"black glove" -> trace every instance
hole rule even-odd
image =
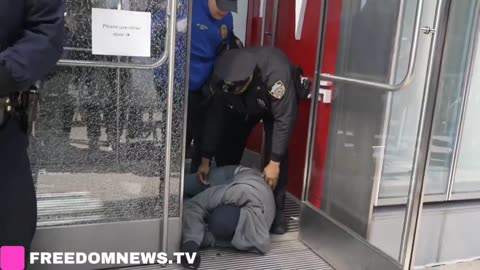
[[[199,245],[192,241],[190,241],[183,244],[181,250],[182,248],[181,252],[188,253],[190,258],[194,257],[193,256],[193,253],[197,253],[195,259],[193,263],[189,263],[186,257],[187,256],[183,256],[181,262],[182,266],[183,266],[188,269],[195,269],[195,270],[199,268],[201,260],[199,250]]]
[[[239,48],[243,48],[244,46],[244,44],[242,42],[236,35],[232,33],[232,42],[233,40],[231,47],[233,49]]]
[[[218,56],[222,54],[224,52],[231,49],[237,49],[242,48],[245,46],[244,45],[240,39],[233,33],[232,33],[230,37],[231,38],[225,39],[223,40],[216,49],[216,56]]]
[[[295,70],[294,79],[294,83],[298,101],[299,100],[302,100],[307,98],[310,92],[311,85],[311,81],[307,78],[303,77],[304,73],[301,67],[296,67]]]
[[[230,49],[229,42],[227,39],[225,39],[217,46],[215,54],[217,55],[215,56],[218,56],[222,54],[224,52]]]

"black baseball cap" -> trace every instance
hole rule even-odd
[[[216,0],[216,1],[218,8],[222,10],[223,11],[237,12],[238,10],[238,1],[236,0]]]

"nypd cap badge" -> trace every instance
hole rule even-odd
[[[281,99],[284,95],[286,90],[284,83],[281,81],[277,81],[272,87],[269,92],[271,96],[272,96],[277,99]]]

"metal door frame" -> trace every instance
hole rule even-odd
[[[154,219],[92,224],[38,228],[31,249],[42,252],[54,252],[58,251],[67,252],[82,252],[86,253],[93,252],[130,252],[134,251],[155,252],[161,251],[170,253],[180,249],[182,204],[180,200],[180,217],[168,217],[170,203],[171,155],[174,87],[175,73],[175,48],[176,42],[177,0],[168,0],[167,15],[167,29],[165,43],[165,51],[158,61],[151,64],[140,64],[92,61],[70,60],[60,60],[58,66],[83,67],[88,67],[144,69],[154,69],[168,62],[169,69],[168,78],[167,117],[165,160],[163,217]],[[93,269],[113,267],[118,267],[122,265],[34,265],[33,269]],[[180,187],[183,188],[183,172],[181,172]],[[191,1],[188,1],[189,13],[191,15]],[[184,156],[184,149],[182,155]]]
[[[441,51],[444,43],[438,41],[444,39],[446,21],[450,0],[437,0],[434,22],[433,31],[427,31],[421,24],[423,5],[426,0],[418,0],[412,45],[406,77],[398,84],[394,85],[332,75],[321,73],[324,48],[328,7],[328,0],[323,0],[322,5],[315,82],[310,118],[306,157],[307,163],[305,169],[301,211],[300,238],[304,243],[338,269],[393,269],[398,270],[413,269],[414,264],[415,242],[417,236],[423,202],[425,172],[428,161],[427,155],[430,145],[430,137],[432,130],[437,91],[437,85],[440,67],[441,54],[436,54],[437,51]],[[427,71],[417,136],[412,174],[401,246],[400,262],[396,261],[345,226],[337,222],[324,212],[308,202],[308,198],[312,167],[319,93],[316,89],[320,89],[320,79],[326,79],[336,82],[346,82],[376,88],[388,92],[399,91],[411,82],[415,71],[418,41],[422,29],[425,34],[432,34],[427,66]]]

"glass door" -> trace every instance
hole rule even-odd
[[[66,37],[63,57],[54,73],[45,81],[41,90],[41,99],[31,141],[31,157],[38,198],[38,228],[31,251],[40,252],[144,252],[177,251],[181,234],[181,181],[183,173],[183,151],[184,106],[188,31],[177,27],[177,19],[188,20],[189,4],[187,0],[141,1],[116,0],[112,1],[96,1],[68,0],[66,4]],[[115,11],[110,19],[127,14],[147,16],[151,21],[151,25],[140,25],[150,28],[150,57],[136,56],[121,56],[95,52],[94,44],[99,42],[92,33],[96,19],[92,15],[96,9]],[[97,269],[113,265],[68,265],[68,269]],[[127,31],[134,22],[126,20],[121,26],[126,32],[118,31],[124,38],[135,35]],[[34,269],[63,269],[62,266],[36,265]]]
[[[443,39],[450,1],[405,0],[401,1],[370,0],[364,1],[345,0],[341,1],[324,1],[318,62],[318,74],[315,97],[312,102],[308,158],[310,162],[305,174],[300,235],[304,242],[338,270],[349,269],[410,269],[417,226],[423,198],[423,187],[435,102],[436,88],[432,88],[431,81],[436,77],[438,56],[443,46]],[[407,204],[383,210],[385,214],[400,213],[402,219],[394,220],[384,219],[389,229],[378,233],[372,220],[380,188],[385,178],[389,178],[394,191],[402,182],[395,180],[404,175],[408,175]],[[397,121],[397,111],[410,121]],[[388,243],[378,242],[386,236],[395,240]],[[409,99],[413,106],[402,106]]]
[[[449,9],[449,16],[445,34],[444,49],[442,53],[441,67],[438,82],[438,92],[433,131],[431,141],[432,145],[428,154],[429,160],[425,194],[425,202],[442,202],[447,200],[451,197],[452,179],[455,173],[453,168],[457,162],[455,157],[459,149],[459,129],[462,124],[462,111],[466,108],[465,101],[469,99],[466,93],[469,81],[470,63],[474,57],[472,53],[475,36],[476,23],[478,15],[478,3],[474,1],[453,1]],[[416,114],[411,112],[418,111],[419,106],[418,97],[413,94],[404,92],[404,98],[394,101],[390,120],[397,123],[397,129],[390,130],[387,141],[387,158],[389,162],[384,162],[385,178],[380,187],[378,205],[383,206],[403,204],[407,203],[410,170],[394,169],[395,160],[408,162],[413,152],[413,145],[407,141],[414,135],[408,130],[399,133],[398,128],[402,128],[415,121]]]
[[[443,188],[435,190],[441,194],[434,203],[426,203],[423,208],[422,215],[422,220],[419,232],[415,262],[419,269],[428,266],[459,263],[463,261],[469,261],[480,256],[480,236],[477,232],[477,226],[480,216],[479,169],[477,158],[479,151],[478,143],[479,131],[477,121],[479,100],[480,64],[479,40],[480,36],[480,1],[451,1],[443,54],[438,81],[438,91],[432,133],[430,140],[432,145],[428,154],[429,162],[426,178],[426,195],[430,196],[434,186]]]

